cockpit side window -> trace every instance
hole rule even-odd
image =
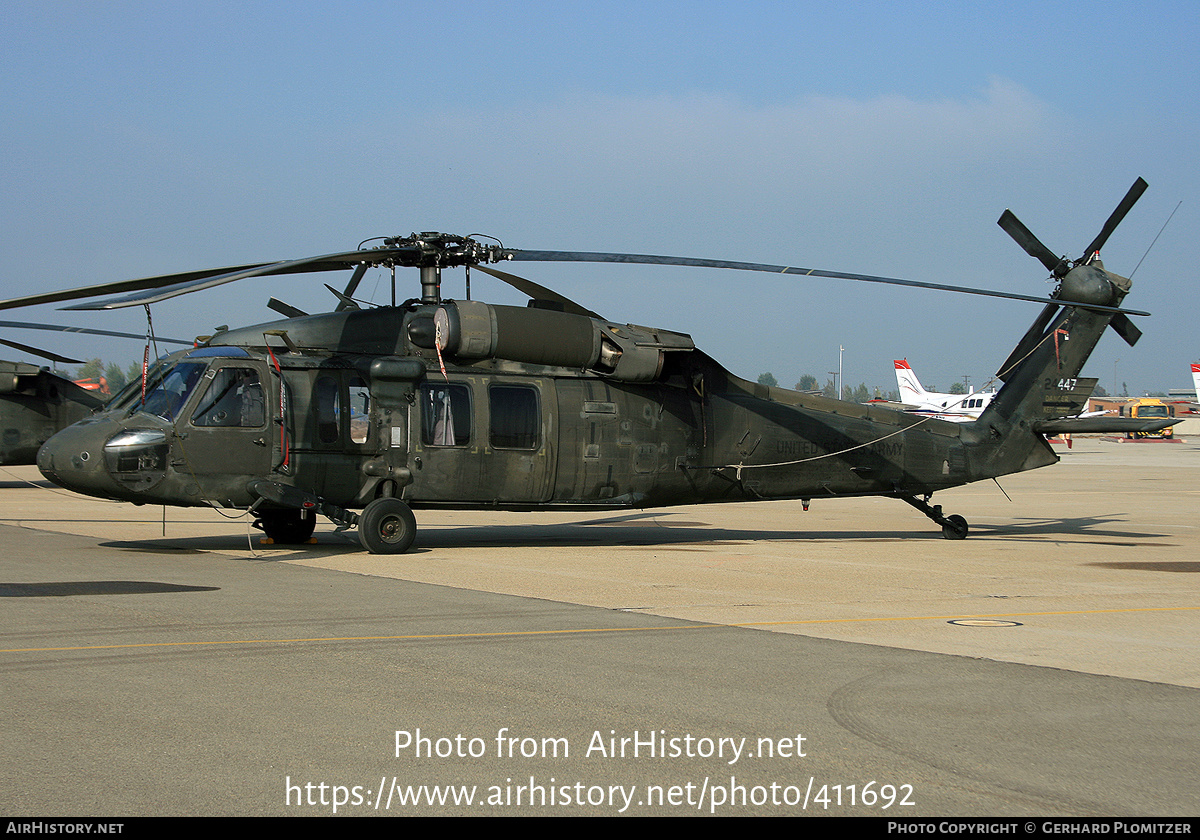
[[[218,370],[191,416],[193,425],[203,427],[219,426],[255,428],[263,426],[266,421],[266,411],[263,391],[257,371],[249,368],[226,367]]]

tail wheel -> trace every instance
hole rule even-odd
[[[293,509],[269,509],[259,511],[255,525],[263,531],[269,539],[278,544],[303,544],[311,538],[315,528],[315,514],[312,510],[304,511]]]
[[[957,515],[952,515],[946,518],[946,523],[943,527],[943,537],[950,540],[961,540],[966,538],[969,529],[968,524],[964,517]]]
[[[372,553],[383,554],[398,554],[406,552],[414,541],[416,530],[415,518],[410,508],[401,500],[391,497],[382,497],[372,501],[367,505],[359,519],[358,527],[360,540],[365,548]]]

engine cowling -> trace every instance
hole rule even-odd
[[[447,301],[438,307],[433,317],[433,341],[443,353],[460,360],[495,358],[524,363],[586,370],[621,381],[653,381],[661,372],[665,352],[694,350],[692,339],[684,334],[633,325],[620,325],[581,315],[546,309],[495,305],[474,301]],[[410,327],[410,337],[417,346],[432,347],[426,330]]]

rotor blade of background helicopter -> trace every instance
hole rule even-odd
[[[186,282],[142,287],[147,290],[115,298],[63,307],[64,310],[106,310],[151,304],[177,296],[252,277],[323,271],[341,270],[363,262],[378,263],[400,256],[411,255],[412,248],[358,250],[245,267],[222,274],[211,274]],[[90,297],[107,292],[90,290],[102,288],[98,286],[89,289],[89,293],[78,297]]]
[[[1094,253],[1102,248],[1107,239],[1148,187],[1147,181],[1139,177],[1105,223],[1100,233],[1080,258],[1079,262],[1083,262]]]
[[[82,360],[67,357],[48,351],[4,339],[0,339],[0,344],[8,346],[30,354],[38,356],[58,363],[83,364]]]
[[[562,304],[565,312],[582,315],[602,320],[606,319],[556,292],[526,279],[482,265],[475,265],[476,269],[495,277],[514,287],[519,291],[533,299],[551,301]]]
[[[142,340],[147,337],[143,334],[134,334],[114,331],[68,326],[42,324],[13,321],[0,321],[0,328],[31,329],[93,335],[97,335]],[[155,336],[155,340],[160,342],[183,345],[192,345],[195,341]]]
[[[694,258],[616,253],[512,250],[504,249],[504,258],[517,261],[562,262],[593,262],[687,266],[731,269],[852,280],[1027,301],[1045,304],[1048,298],[1020,294],[876,276],[785,266]],[[1146,312],[1058,299],[1059,304],[1085,307],[1089,309],[1138,315],[1150,315]]]
[[[996,223],[1006,232],[1031,256],[1038,260],[1050,271],[1054,274],[1063,262],[1062,258],[1054,254],[1013,214],[1011,210],[1006,209]]]

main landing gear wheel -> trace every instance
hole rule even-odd
[[[966,538],[969,529],[967,521],[961,515],[952,515],[946,518],[946,524],[943,525],[943,535],[945,539],[952,540],[961,540]]]
[[[316,524],[314,512],[294,509],[267,509],[258,511],[258,519],[254,524],[262,530],[271,541],[277,544],[288,544],[292,545],[306,543],[312,536]]]
[[[410,508],[402,501],[393,497],[382,497],[369,502],[359,519],[358,526],[360,542],[372,553],[385,554],[398,554],[406,552],[414,541],[416,530],[415,518]]]

